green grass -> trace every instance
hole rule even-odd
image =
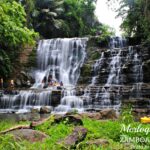
[[[29,122],[27,121],[20,121],[18,122],[11,120],[10,121],[8,120],[4,121],[0,121],[0,132],[15,126],[20,125],[29,125]]]
[[[120,142],[122,137],[120,136],[125,135],[131,138],[138,137],[149,138],[150,140],[150,132],[147,136],[144,132],[131,132],[121,131],[122,127],[123,124],[127,126],[130,125],[133,129],[133,127],[137,127],[140,125],[142,129],[150,128],[150,124],[142,124],[138,122],[134,122],[127,113],[125,117],[125,114],[121,119],[113,121],[114,120],[107,120],[103,121],[93,120],[88,118],[84,118],[82,119],[83,123],[83,126],[88,129],[88,132],[86,138],[81,142],[77,145],[76,149],[79,150],[111,150],[115,149],[122,150],[129,150],[129,146],[125,146]],[[43,124],[36,127],[35,130],[38,130],[43,132],[48,135],[50,136],[42,142],[31,143],[26,141],[18,142],[18,143],[14,141],[12,137],[9,135],[0,137],[0,150],[51,150],[55,150],[68,149],[58,144],[58,140],[59,141],[63,139],[71,133],[74,127],[74,125],[66,123],[68,122],[66,121],[61,122],[58,124],[53,123],[54,119],[52,116],[48,121]],[[87,142],[95,139],[105,139],[109,141],[109,145],[107,146],[102,147],[98,147],[94,145],[87,145]],[[0,129],[1,131],[5,129],[13,126],[17,124],[24,124],[28,122],[21,122],[17,123],[13,122],[12,124],[9,122],[0,122]],[[138,146],[147,146],[147,148],[140,148],[138,149],[149,150],[150,148],[150,142],[139,142],[137,143],[133,141],[130,145],[131,146],[133,145],[137,147]]]

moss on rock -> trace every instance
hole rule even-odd
[[[90,64],[84,64],[82,68],[81,69],[81,76],[84,76],[82,77],[86,76],[86,77],[91,75],[92,67]]]

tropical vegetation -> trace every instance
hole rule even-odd
[[[5,78],[9,78],[14,71],[17,67],[16,64],[19,65],[19,61],[18,61],[20,53],[24,50],[24,46],[29,45],[34,45],[35,42],[39,35],[40,38],[45,38],[68,37],[77,37],[88,36],[93,35],[91,36],[99,35],[103,38],[107,37],[112,34],[109,27],[104,25],[100,23],[95,15],[96,1],[97,0],[37,0],[1,0],[0,3],[0,52],[0,77]]]
[[[148,134],[149,130],[149,125],[147,124],[142,124],[139,122],[135,122],[131,112],[129,108],[127,108],[122,111],[120,118],[116,120],[97,120],[91,119],[87,117],[83,117],[82,120],[83,124],[82,127],[86,128],[88,132],[84,140],[80,142],[79,142],[74,149],[81,150],[110,150],[115,149],[122,150],[137,149],[141,149],[148,150],[150,145],[150,140],[149,142],[150,135]],[[67,137],[72,132],[75,127],[75,125],[74,124],[70,124],[67,119],[58,123],[54,123],[54,116],[51,116],[46,122],[42,124],[35,127],[35,131],[36,130],[43,132],[49,136],[42,142],[36,142],[32,143],[28,141],[18,141],[14,140],[12,135],[7,134],[5,135],[1,135],[0,140],[0,149],[3,150],[19,150],[17,149],[29,150],[27,149],[33,150],[37,149],[38,150],[43,149],[41,150],[46,150],[53,149],[51,150],[71,149],[71,148],[60,145],[58,142],[63,139]],[[29,122],[18,122],[18,123],[8,120],[10,121],[4,121],[0,122],[0,131],[3,131],[9,128],[18,124],[23,124],[28,126]],[[108,144],[98,144],[100,145],[92,144],[86,144],[90,141],[96,140],[97,139],[101,139],[108,141]],[[135,128],[140,128],[139,132],[135,130],[129,130],[128,132],[128,128],[134,129]],[[147,140],[147,142],[146,143],[140,140]],[[126,141],[130,139],[130,142]],[[141,128],[143,130],[140,132]]]
[[[125,33],[125,35],[130,37],[131,36],[136,38],[140,41],[150,41],[150,25],[149,27],[150,21],[150,1],[148,0],[116,0],[114,1],[119,1],[120,5],[120,8],[117,10],[116,11],[118,12],[118,16],[120,16],[124,19],[123,20],[121,27]],[[108,0],[110,4],[115,2],[112,0]]]

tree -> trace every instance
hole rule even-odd
[[[23,45],[28,44],[34,44],[34,39],[37,35],[33,30],[29,30],[25,25],[26,25],[26,14],[23,7],[18,3],[15,1],[0,0],[0,23],[1,21],[0,28],[0,69],[1,67],[0,76],[4,77],[7,76],[8,76],[11,71],[13,62],[17,59],[18,54],[19,50]]]
[[[64,12],[65,12],[62,17],[65,22],[67,25],[65,30],[67,31],[67,35],[70,37],[79,36],[83,36],[92,34],[93,29],[97,27],[97,25],[100,25],[97,18],[96,17],[94,11],[95,13],[95,0],[64,0]]]
[[[63,23],[63,20],[60,19],[60,14],[64,12],[63,11],[62,7],[63,1],[61,0],[46,0],[40,1],[42,0],[36,0],[35,3],[35,9],[32,14],[33,24],[34,29],[38,32],[44,37],[46,38],[55,37],[55,30],[60,29]]]
[[[116,11],[118,11],[118,16],[122,16],[123,20],[121,27],[125,32],[128,36],[132,36],[137,38],[141,40],[150,40],[150,25],[149,27],[150,21],[150,1],[148,0],[119,0],[120,2],[120,8]],[[108,0],[110,1],[112,0]]]

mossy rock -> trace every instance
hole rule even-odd
[[[92,79],[88,77],[80,77],[78,81],[78,84],[87,84],[88,85],[90,80]]]
[[[89,59],[92,60],[96,60],[100,58],[101,54],[99,52],[95,51],[95,52],[91,54]]]
[[[91,47],[96,46],[97,48],[98,44],[98,37],[90,37],[87,43],[87,47]]]
[[[84,64],[82,68],[81,69],[81,76],[85,77],[90,76],[91,76],[92,66],[93,65],[88,64]]]
[[[96,60],[100,58],[101,54],[101,51],[100,53],[98,47],[89,47],[87,50],[88,61],[89,60]]]

